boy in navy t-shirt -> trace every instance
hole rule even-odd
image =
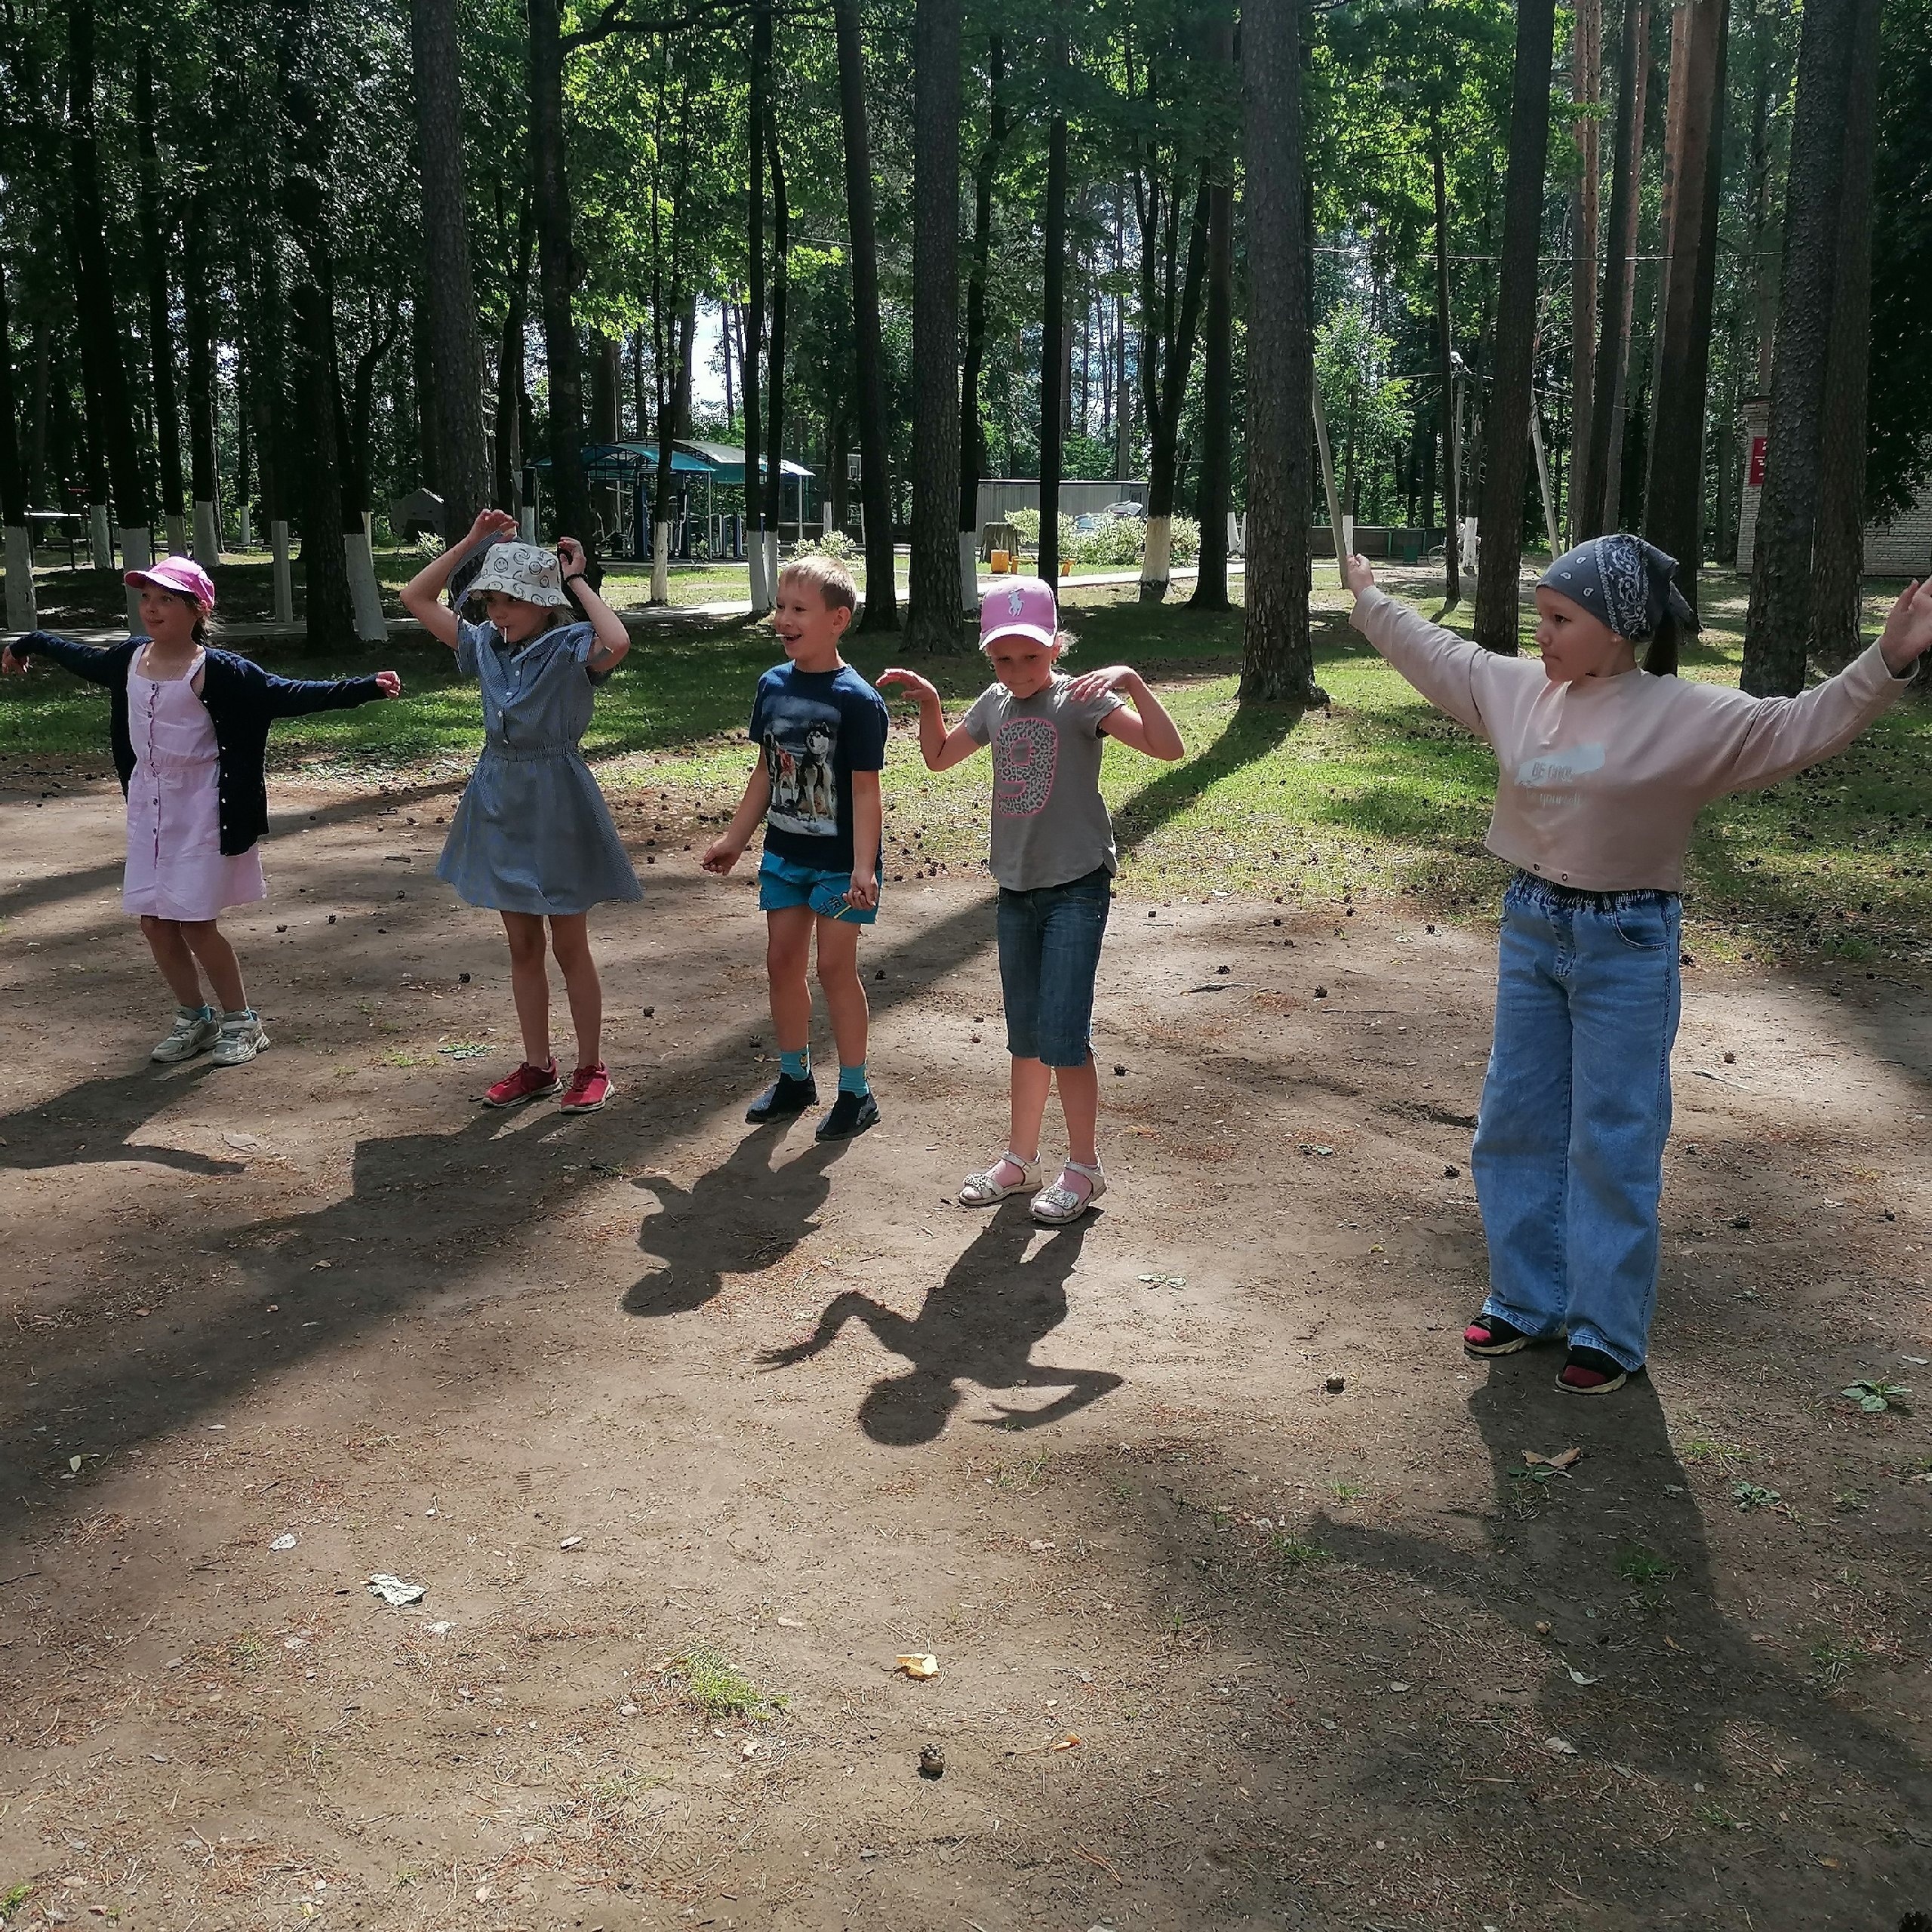
[[[768,918],[771,1009],[780,1055],[780,1075],[749,1108],[746,1118],[757,1124],[789,1118],[818,1103],[810,1061],[811,998],[806,974],[816,934],[818,978],[825,993],[840,1060],[838,1094],[816,1132],[820,1141],[851,1137],[876,1124],[881,1116],[866,1077],[868,1006],[856,962],[859,928],[874,923],[878,899],[882,823],[880,780],[890,722],[885,704],[870,685],[841,660],[838,645],[857,608],[857,590],[849,574],[833,560],[815,555],[795,561],[780,574],[773,624],[789,660],[760,678],[749,731],[762,754],[730,824],[703,854],[703,869],[720,876],[732,870],[761,820],[765,828],[758,901]]]

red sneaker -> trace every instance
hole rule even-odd
[[[558,1092],[564,1085],[554,1060],[546,1068],[539,1068],[525,1062],[512,1073],[491,1087],[485,1097],[485,1104],[496,1109],[515,1106]]]
[[[604,1063],[600,1062],[593,1066],[575,1069],[560,1105],[560,1111],[574,1113],[592,1112],[601,1107],[611,1097],[614,1088]]]

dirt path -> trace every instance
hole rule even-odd
[[[1931,1487],[1923,1420],[1856,1413],[1834,1392],[1860,1376],[1931,1389],[1923,1159],[1932,1041],[1921,1001],[1883,981],[1687,977],[1655,1380],[1601,1405],[1556,1397],[1546,1352],[1478,1370],[1454,1346],[1482,1276],[1467,1146],[1488,1029],[1489,940],[1387,909],[1331,921],[1257,903],[1118,904],[1102,977],[1107,1211],[1068,1233],[948,1205],[961,1173],[1000,1142],[1004,1063],[986,892],[937,880],[894,888],[866,952],[884,1128],[838,1152],[740,1121],[771,1058],[752,889],[703,881],[655,794],[620,807],[651,898],[601,924],[620,1100],[595,1118],[485,1114],[473,1097],[515,1054],[502,940],[429,876],[451,792],[279,795],[269,904],[232,921],[275,1048],[251,1069],[148,1068],[167,1004],[118,905],[117,798],[2,793],[0,1199],[8,1245],[0,1602],[0,1887],[32,1886],[15,1920],[148,1927],[1868,1927],[1932,1906]],[[786,1705],[749,1719],[699,1710],[667,1662],[708,1645]],[[386,1608],[364,1583],[380,1571],[428,1586],[416,1607]],[[1522,1454],[1574,1447],[1569,1474],[1529,1479]],[[930,1682],[891,1673],[903,1652],[939,1659]]]

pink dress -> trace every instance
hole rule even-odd
[[[128,914],[192,921],[212,921],[226,906],[263,900],[267,895],[257,843],[241,855],[223,855],[220,847],[217,746],[212,720],[194,685],[205,660],[199,651],[180,678],[157,681],[144,674],[145,649],[130,667],[128,683],[129,733],[136,760],[127,795],[127,857],[122,903]]]

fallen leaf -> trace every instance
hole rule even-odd
[[[226,1145],[236,1151],[248,1152],[260,1151],[264,1145],[257,1137],[246,1133],[223,1132],[223,1139]]]
[[[1081,1741],[1078,1736],[1069,1732],[1063,1734],[1052,1742],[1049,1748],[1054,1752],[1066,1751],[1078,1746]]]
[[[934,1677],[939,1673],[939,1664],[933,1655],[924,1654],[908,1654],[898,1656],[895,1660],[894,1669],[912,1678],[924,1680]]]
[[[1567,1472],[1582,1456],[1584,1451],[1579,1447],[1573,1446],[1551,1457],[1526,1448],[1523,1452],[1524,1463],[1534,1466],[1546,1466],[1559,1472]]]
[[[1557,1755],[1574,1756],[1579,1755],[1577,1748],[1572,1743],[1558,1737],[1552,1736],[1546,1740],[1546,1747]]]
[[[286,1533],[275,1538],[269,1546],[272,1551],[284,1552],[297,1547],[297,1537],[294,1533]]]
[[[1580,1686],[1595,1685],[1601,1681],[1599,1678],[1586,1675],[1569,1664],[1567,1660],[1560,1659],[1573,1683]]]
[[[742,1755],[747,1759],[753,1758],[757,1755],[760,1747],[758,1740],[754,1739],[746,1741],[742,1748]]]
[[[585,1538],[581,1535],[575,1535],[562,1539],[558,1546],[561,1550],[568,1551],[580,1548],[584,1544]]]

